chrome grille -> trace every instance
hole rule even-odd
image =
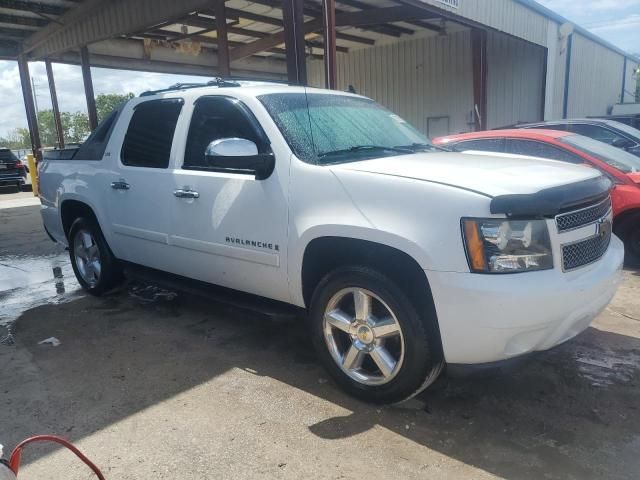
[[[597,235],[584,240],[562,246],[562,251],[563,271],[569,271],[587,265],[596,261],[602,257],[608,248],[611,238],[611,224],[608,220],[599,224]]]
[[[559,215],[556,218],[556,223],[558,232],[564,232],[585,226],[596,222],[607,214],[611,208],[611,198],[607,197],[604,201],[586,208]]]

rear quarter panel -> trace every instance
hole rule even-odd
[[[103,212],[100,206],[100,199],[103,195],[107,179],[108,167],[104,164],[104,160],[98,161],[68,160],[44,160],[39,168],[41,211],[44,224],[49,233],[60,243],[67,246],[67,241],[61,218],[61,207],[64,201],[76,200],[87,204],[93,211],[97,218],[103,232],[108,241],[111,233],[106,223]]]

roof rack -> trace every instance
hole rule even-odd
[[[212,80],[205,83],[177,83],[167,88],[163,89],[146,91],[140,94],[140,97],[143,97],[171,91],[205,87],[216,86],[220,88],[227,87],[237,87],[242,86],[237,81],[230,79],[225,79],[217,77]]]

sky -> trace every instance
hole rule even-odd
[[[640,55],[640,0],[538,0],[545,6],[628,52]],[[203,81],[203,77],[196,77],[92,68],[95,94],[106,93],[125,93],[132,92],[136,95],[146,90],[163,88],[178,82]],[[17,66],[16,62],[0,61],[0,132],[0,136],[4,136],[17,127],[26,127],[26,121]],[[53,65],[60,109],[69,112],[81,111],[86,112],[80,67],[58,64]],[[43,63],[31,63],[30,72],[34,79],[39,109],[51,108],[47,79]]]
[[[627,52],[640,55],[640,0],[537,0],[541,4],[581,26]]]

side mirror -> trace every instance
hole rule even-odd
[[[209,144],[205,153],[205,158],[208,166],[216,170],[235,173],[254,174],[257,180],[262,180],[268,178],[274,170],[275,164],[275,159],[273,153],[259,154],[257,145],[253,142],[249,140],[240,138],[224,138],[213,141]]]
[[[204,156],[209,157],[243,157],[254,156],[258,154],[258,149],[255,143],[249,140],[240,138],[223,138],[211,142],[208,146]]]

